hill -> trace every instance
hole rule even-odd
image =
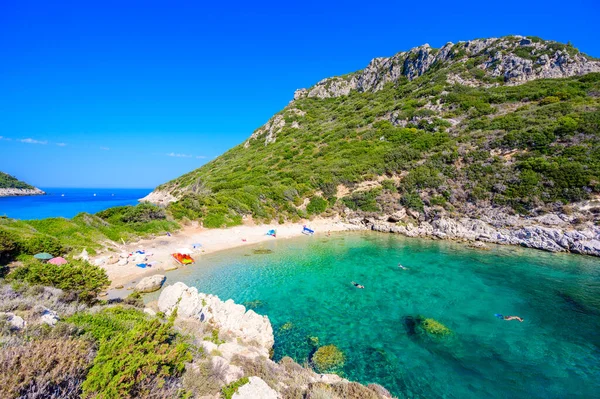
[[[0,171],[0,197],[5,196],[33,195],[41,195],[46,194],[37,188],[19,180],[14,177],[10,175]]]
[[[511,36],[447,44],[438,50],[425,45],[386,58],[374,58],[365,69],[347,75],[325,79],[310,88],[297,90],[293,101],[252,134],[249,139],[204,166],[158,187],[146,200],[167,205],[174,216],[201,219],[207,227],[238,224],[246,214],[262,221],[293,220],[317,214],[342,215],[350,219],[368,219],[367,224],[374,228],[380,221],[393,224],[383,228],[402,232],[408,223],[415,227],[441,218],[483,220],[494,228],[523,227],[524,217],[541,217],[551,213],[559,218],[554,224],[543,218],[540,224],[568,229],[574,226],[580,230],[591,229],[594,240],[600,207],[596,203],[600,189],[600,62],[569,45],[532,37]],[[587,252],[569,245],[565,249]],[[414,235],[432,234],[413,231]]]

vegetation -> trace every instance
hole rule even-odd
[[[246,377],[239,378],[241,379],[235,381],[228,385],[223,387],[221,391],[224,399],[231,399],[233,395],[237,392],[238,388],[248,383],[250,378]]]
[[[249,141],[232,149],[206,165],[159,187],[182,198],[167,209],[176,218],[201,219],[208,228],[240,224],[242,215],[251,215],[260,221],[291,220],[345,207],[362,212],[378,212],[393,203],[420,211],[433,205],[459,211],[484,206],[505,206],[525,214],[546,205],[572,203],[600,193],[600,73],[591,73],[584,76],[561,79],[542,79],[515,86],[504,85],[481,69],[486,57],[478,55],[457,63],[437,66],[414,80],[400,79],[375,92],[352,91],[349,95],[322,99],[314,97],[298,98],[274,117],[283,117],[285,124],[276,134],[276,140],[265,145],[266,129],[261,127]],[[375,180],[380,176],[404,176],[398,184],[378,184],[386,189],[355,190],[361,182]],[[572,53],[578,52],[572,46],[544,41],[549,55],[560,49]],[[479,82],[480,86],[467,86],[450,83],[447,78],[451,74]],[[350,194],[340,197],[336,187],[341,184],[350,189]],[[516,55],[527,58],[531,51],[520,49]],[[310,199],[305,212],[300,206],[306,198]],[[460,57],[461,47],[457,44],[455,56]]]
[[[173,231],[179,227],[177,223],[168,220],[165,210],[150,204],[139,204],[141,205],[111,208],[95,215],[80,213],[71,219],[59,218],[52,218],[37,220],[16,220],[4,218],[0,218],[0,262],[22,255],[32,255],[39,252],[47,252],[56,256],[71,252],[75,253],[87,249],[92,255],[111,241],[129,241],[139,237],[154,234],[163,234],[168,231]]]
[[[26,183],[21,181],[10,175],[0,171],[0,189],[3,188],[27,189],[34,189],[36,188]]]
[[[9,275],[9,279],[13,281],[22,281],[32,285],[39,285],[55,287],[72,294],[80,301],[90,303],[94,302],[100,292],[109,286],[110,282],[104,269],[90,264],[85,261],[76,260],[72,260],[68,263],[60,266],[47,263],[43,263],[34,259],[29,259],[24,265],[17,268],[14,272]]]
[[[314,367],[318,372],[323,373],[334,372],[339,370],[344,365],[345,361],[345,357],[342,351],[338,349],[335,345],[327,345],[319,348],[317,350],[312,356],[311,361]]]

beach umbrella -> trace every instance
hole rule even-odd
[[[50,264],[57,265],[63,265],[68,263],[68,261],[62,257],[56,257],[51,259],[47,262]]]
[[[53,258],[54,257],[50,254],[46,253],[39,253],[35,255],[34,254],[34,258],[41,260],[49,260]]]
[[[175,251],[178,253],[189,255],[194,252],[188,248],[180,248]]]

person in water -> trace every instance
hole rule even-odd
[[[404,270],[407,270],[408,268],[399,263],[398,266],[400,268]]]
[[[500,319],[507,321],[514,320],[518,320],[519,322],[523,322],[524,320],[524,319],[518,316],[504,316],[500,314],[496,314],[495,316]]]
[[[364,289],[364,286],[357,283],[353,281],[352,283],[355,287],[360,289]]]
[[[518,320],[519,322],[523,322],[524,320],[524,319],[518,316],[504,316],[504,320],[508,321],[513,320]]]

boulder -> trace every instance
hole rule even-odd
[[[158,303],[159,310],[170,316],[176,307],[178,316],[184,318],[193,318],[203,322],[208,323],[224,332],[230,333],[243,342],[251,344],[257,348],[258,355],[268,357],[274,343],[273,329],[267,316],[261,316],[239,304],[235,304],[232,300],[222,301],[216,296],[199,293],[196,288],[187,286],[180,281],[172,285],[165,287],[159,298]],[[218,350],[222,350],[223,344]]]
[[[54,326],[60,319],[57,313],[51,310],[46,308],[42,313],[40,317],[40,321],[50,326]]]
[[[253,376],[249,378],[249,382],[238,388],[237,392],[233,394],[232,399],[278,399],[278,395],[277,392],[267,385],[262,379],[258,377]]]
[[[26,323],[24,319],[10,312],[0,312],[0,317],[5,318],[6,321],[10,324],[13,329],[20,330],[26,327]]]
[[[167,277],[163,275],[154,275],[152,276],[143,278],[135,287],[135,291],[142,293],[146,293],[153,292],[161,288],[163,284]]]

